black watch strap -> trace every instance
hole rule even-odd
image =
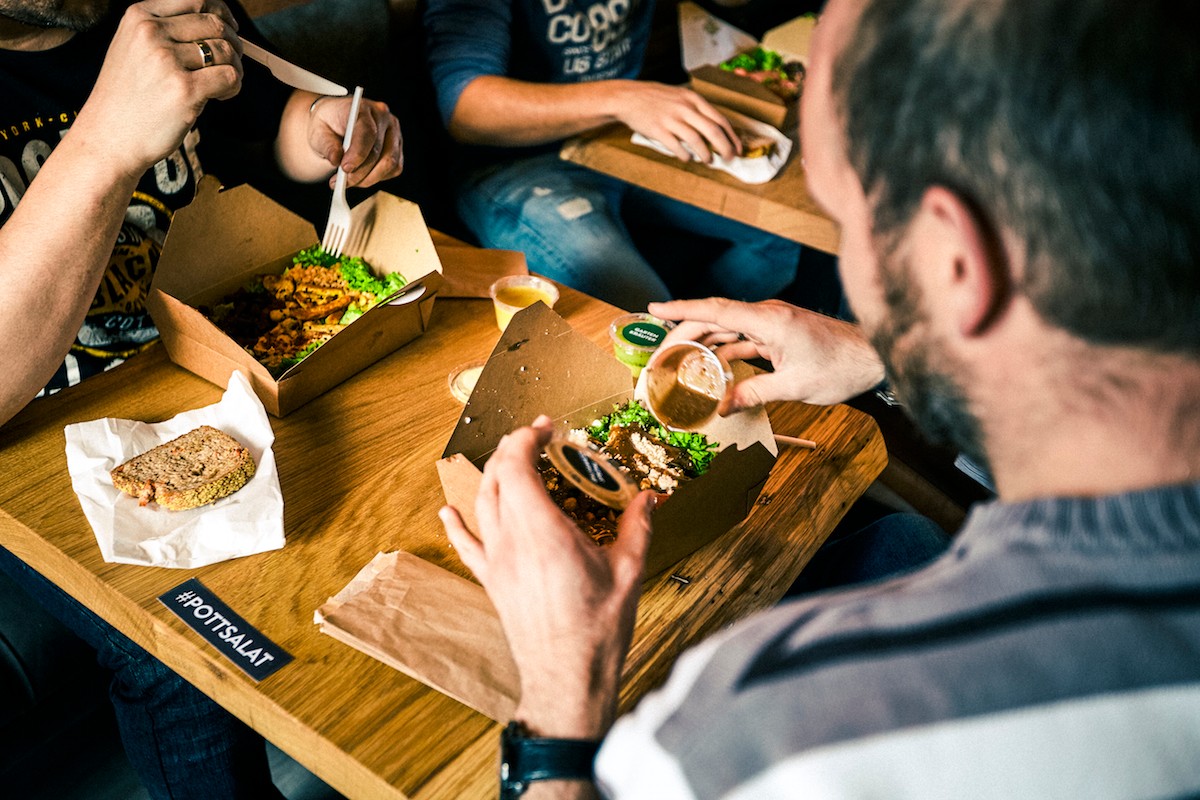
[[[528,736],[519,722],[511,721],[501,734],[500,800],[514,800],[522,794],[531,782],[541,780],[592,780],[594,759],[600,745],[599,740],[541,738]]]

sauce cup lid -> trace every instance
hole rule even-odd
[[[472,362],[456,367],[448,377],[448,385],[453,396],[460,402],[467,403],[484,368],[484,362]]]
[[[546,445],[545,452],[550,461],[567,481],[599,502],[614,509],[623,510],[640,492],[632,479],[595,448],[585,444],[580,444],[557,435]]]
[[[675,323],[663,320],[646,313],[629,313],[616,318],[609,326],[610,337],[623,347],[632,350],[651,352],[658,348]]]

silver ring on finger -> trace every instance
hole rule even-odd
[[[205,68],[214,65],[215,61],[213,50],[206,40],[198,40],[193,43],[198,47],[202,61],[201,68]]]

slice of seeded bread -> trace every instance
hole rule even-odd
[[[110,474],[117,489],[138,499],[142,507],[153,500],[163,507],[172,510],[185,510],[208,504],[231,494],[246,484],[255,473],[255,462],[247,449],[228,434],[209,426],[202,426],[137,456],[113,469]]]

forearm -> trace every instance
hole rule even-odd
[[[293,181],[304,183],[316,182],[329,177],[335,171],[329,159],[337,154],[330,153],[324,158],[314,150],[308,139],[310,110],[318,94],[297,90],[289,99],[281,116],[279,133],[275,143],[276,162],[282,173]]]
[[[818,341],[818,351],[825,355],[819,366],[831,378],[827,393],[815,393],[811,401],[829,404],[843,402],[880,384],[886,378],[884,366],[876,350],[858,325],[840,320],[830,320],[826,329],[817,328],[814,334]]]
[[[480,76],[467,85],[460,96],[449,125],[450,134],[463,143],[505,146],[528,146],[552,142],[617,120],[616,107],[628,81],[617,80],[575,84],[549,84],[529,83],[499,76]]]
[[[528,736],[598,741],[603,739],[615,719],[616,678],[608,678],[615,673],[609,668],[601,667],[601,672],[592,677],[592,686],[574,699],[576,692],[569,690],[560,693],[557,686],[547,691],[534,691],[527,687],[522,689],[522,702],[514,714],[514,719],[521,723]],[[522,800],[593,800],[600,796],[592,780],[542,780],[531,783]],[[574,683],[579,676],[567,676],[567,683]]]
[[[0,397],[0,425],[9,420],[45,385],[69,350],[95,294],[141,171],[116,157],[107,155],[97,142],[82,116],[46,161],[8,221],[0,229],[0,315],[11,323],[0,340],[0,361],[6,374]]]

